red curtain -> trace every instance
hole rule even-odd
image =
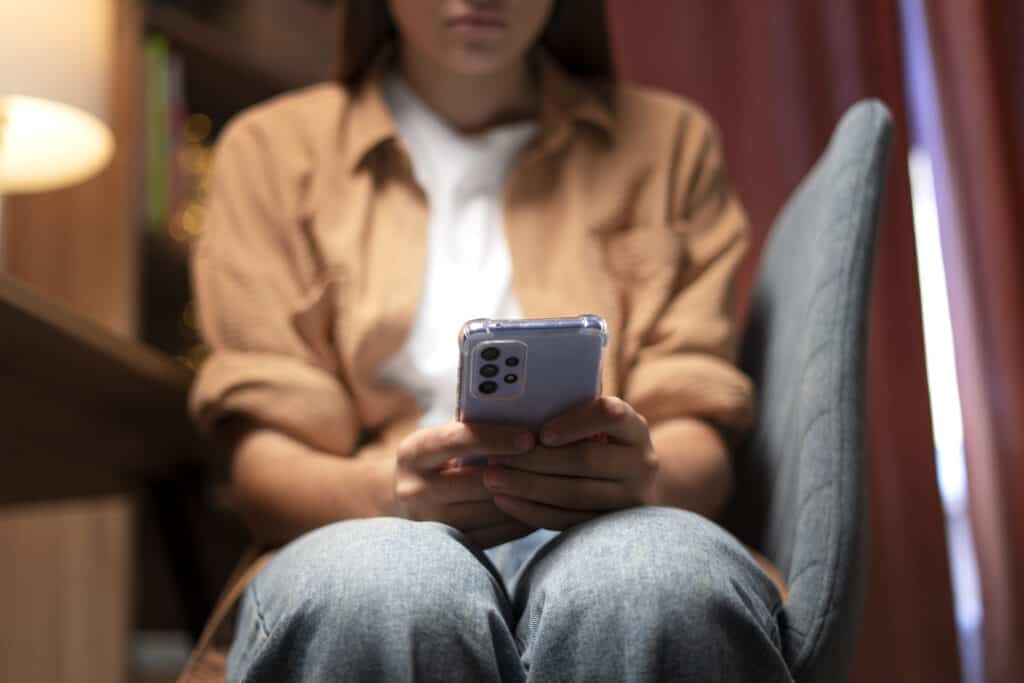
[[[989,682],[1019,681],[1024,673],[1024,503],[1018,494],[1024,490],[1024,249],[1021,221],[1024,217],[1024,54],[1019,35],[1024,25],[1024,3],[1019,0],[972,0],[968,3],[930,0],[925,3],[931,30],[949,176],[942,229],[961,388],[972,517],[982,582],[986,670]]]
[[[756,243],[741,279],[742,290],[748,293],[759,249],[777,210],[822,151],[836,122],[849,106],[863,97],[880,97],[893,111],[897,123],[886,206],[878,245],[869,348],[870,557],[867,601],[853,681],[957,681],[959,669],[942,511],[938,495],[928,401],[907,164],[907,139],[898,0],[777,0],[757,3],[744,0],[610,0],[609,9],[617,60],[624,78],[680,93],[701,103],[721,126],[733,176],[752,218]]]

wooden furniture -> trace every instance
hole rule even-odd
[[[207,21],[173,4],[159,3],[146,6],[145,29],[165,36],[173,48],[183,58],[186,81],[186,97],[191,110],[209,115],[217,131],[238,111],[292,88],[317,81],[320,74],[298,72],[278,55],[243,40],[212,21]]]
[[[76,462],[93,456],[84,440],[74,440],[88,425],[52,412],[36,413],[34,409],[64,402],[58,390],[44,399],[26,379],[29,354],[46,350],[15,341],[16,320],[6,313],[0,322],[0,345],[4,358],[0,378],[3,430],[0,434],[0,453],[5,466],[0,486],[5,491],[0,509],[0,542],[5,558],[0,567],[0,680],[46,683],[120,683],[132,680],[132,639],[136,610],[136,498],[131,496],[96,496],[57,500],[56,493],[72,490],[77,477],[94,493],[112,490],[95,468],[83,463],[57,467],[57,452],[44,447],[55,444],[62,431],[65,460]],[[9,197],[5,205],[6,257],[9,275],[83,318],[128,338],[136,331],[138,255],[137,196],[141,142],[139,83],[141,12],[138,0],[116,0],[110,119],[117,144],[113,160],[103,173],[75,187],[43,194]],[[9,296],[18,296],[8,287],[3,288]],[[33,470],[41,476],[22,477]]]
[[[184,402],[189,373],[165,357],[130,341],[142,327],[146,335],[154,319],[174,331],[188,297],[186,260],[177,244],[142,242],[139,197],[143,143],[141,33],[161,31],[185,57],[191,108],[224,121],[240,109],[272,95],[322,77],[329,71],[333,48],[328,45],[336,25],[327,6],[271,0],[162,0],[158,2],[118,0],[112,114],[118,152],[105,174],[74,188],[43,195],[11,198],[7,204],[7,264],[18,282],[0,278],[0,455],[6,467],[0,481],[0,542],[6,562],[0,563],[0,681],[115,683],[131,680],[133,630],[140,624],[156,630],[198,629],[244,538],[200,473],[195,439],[185,420]],[[298,77],[293,64],[320,58],[323,73]],[[295,48],[279,49],[277,33],[292,33]],[[223,8],[226,24],[206,21]]]
[[[150,566],[167,565],[172,586],[150,581],[144,572],[140,588],[175,592],[171,602],[180,605],[182,621],[194,637],[200,632],[216,595],[246,543],[244,531],[210,484],[207,454],[187,415],[187,394],[192,372],[160,352],[110,332],[7,276],[0,276],[0,377],[0,440],[6,473],[0,481],[0,505],[62,501],[112,495],[142,495],[156,538],[140,538],[142,561]],[[147,596],[165,602],[169,596]]]
[[[162,35],[183,65],[185,103],[189,112],[210,117],[214,139],[232,117],[240,111],[279,94],[331,78],[339,23],[339,6],[330,0],[307,0],[285,3],[275,0],[247,0],[244,4],[222,0],[164,0],[146,3],[143,21],[144,32]],[[188,279],[187,248],[159,230],[143,232],[140,252],[142,260],[140,339],[172,355],[187,355],[196,342],[195,333],[180,323],[191,296]]]
[[[62,500],[136,491],[147,482],[168,476],[173,469],[198,459],[202,450],[186,417],[186,396],[191,373],[165,356],[109,331],[6,276],[0,276],[0,427],[5,475],[0,481],[0,504]]]

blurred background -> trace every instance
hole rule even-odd
[[[336,49],[337,2],[324,0],[38,0],[31,11],[14,0],[0,0],[0,133],[2,236],[0,278],[0,428],[0,607],[0,681],[172,681],[246,540],[215,486],[206,485],[178,402],[204,352],[196,336],[188,279],[188,249],[202,229],[211,147],[230,116],[275,94],[330,78]],[[843,110],[862,97],[880,97],[894,111],[898,127],[876,269],[869,358],[870,558],[867,605],[853,681],[1024,681],[1024,502],[1024,400],[1024,50],[1017,36],[1024,24],[1021,0],[777,0],[755,3],[733,0],[608,0],[618,70],[625,79],[687,95],[708,109],[721,126],[734,179],[753,219],[755,244],[741,278],[741,293],[750,287],[759,247],[780,205],[820,153]],[[48,122],[46,168],[19,168],[20,109],[26,88],[40,100],[71,105],[89,117]],[[160,440],[131,431],[139,392],[161,397],[166,412],[148,410],[138,421],[159,421]],[[61,350],[68,367],[43,366],[33,360],[44,349]],[[118,411],[100,412],[95,396],[114,396]],[[78,136],[65,142],[56,133],[64,125]]]

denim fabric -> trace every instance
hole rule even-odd
[[[484,552],[505,580],[507,586],[510,592],[514,589],[514,578],[520,569],[540,547],[558,535],[559,532],[543,529],[539,529],[526,536],[504,544],[489,549]]]
[[[385,518],[342,522],[312,532],[287,545],[253,581],[242,600],[237,633],[228,660],[229,681],[677,681],[792,681],[781,653],[778,622],[779,597],[772,583],[738,542],[714,523],[691,513],[667,508],[638,508],[604,516],[553,537],[520,569],[513,594],[488,556],[468,544],[461,533],[444,525]]]

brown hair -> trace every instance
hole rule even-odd
[[[605,0],[556,0],[551,16],[539,42],[570,72],[581,77],[612,80],[615,76],[606,21]],[[341,8],[341,26],[339,52],[339,79],[344,85],[355,86],[362,80],[382,46],[393,41],[396,36],[396,28],[385,0],[343,0]]]

